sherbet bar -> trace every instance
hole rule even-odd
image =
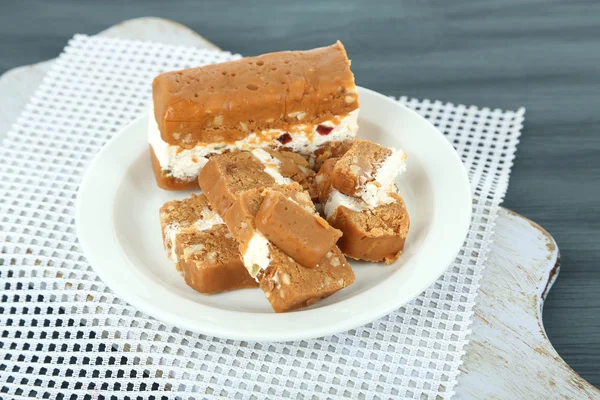
[[[212,210],[205,196],[193,194],[184,200],[176,200],[165,203],[160,210],[160,218],[165,248],[183,276],[187,285],[199,292],[209,294],[257,286],[256,282],[248,273],[241,260],[237,244],[220,217]]]
[[[194,181],[209,158],[216,154],[261,148],[289,149],[306,157],[317,167],[328,157],[342,155],[354,139],[357,131],[358,96],[346,51],[341,42],[330,46],[306,51],[286,51],[196,68],[164,73],[155,78],[153,84],[153,101],[149,116],[148,135],[157,182],[160,187],[173,190],[194,185]]]
[[[332,187],[332,178],[338,159],[332,158],[324,163],[316,177],[317,189],[328,222],[334,227],[343,232],[343,236],[338,242],[338,246],[348,257],[376,262],[383,261],[387,264],[394,262],[400,255],[404,247],[410,223],[408,214],[402,198],[395,191],[394,185],[390,185],[390,191],[385,194],[385,200],[375,205],[370,205],[360,198],[347,195]]]
[[[315,214],[314,204],[297,183],[285,186],[275,186],[270,189],[256,188],[243,192],[225,214],[223,218],[229,229],[238,242],[244,264],[252,276],[255,277],[275,312],[284,312],[310,305],[326,297],[351,284],[355,279],[353,271],[338,247],[334,245],[325,255],[315,268],[308,268],[300,264],[260,233],[256,226],[255,221],[266,195],[275,191],[309,209]]]
[[[334,166],[331,176],[331,182],[333,187],[342,193],[351,196],[360,197],[369,204],[377,204],[378,200],[388,192],[399,174],[405,171],[407,155],[403,151],[384,147],[376,143],[367,140],[357,139],[348,151]]]
[[[395,201],[389,204],[378,206],[371,210],[360,212],[344,207],[339,207],[335,213],[328,218],[331,225],[342,231],[343,235],[338,243],[339,247],[348,257],[375,262],[383,261],[387,264],[394,262],[400,256],[404,246],[409,226],[408,214],[403,201],[399,195],[393,194]]]

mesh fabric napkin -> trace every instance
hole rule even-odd
[[[77,35],[71,40],[8,135],[0,151],[0,283],[3,290],[0,311],[0,398],[24,397],[82,399],[105,398],[223,398],[246,399],[279,398],[310,399],[334,398],[373,399],[396,398],[452,398],[471,322],[479,282],[490,245],[498,207],[504,196],[525,110],[503,111],[403,98],[399,100],[434,123],[455,147],[468,169],[474,195],[472,225],[462,250],[445,274],[415,300],[387,316],[363,327],[320,339],[283,343],[265,343],[225,340],[189,332],[165,324],[142,313],[115,296],[96,275],[84,257],[75,234],[75,192],[89,162],[111,136],[145,110],[151,90],[151,79],[160,72],[240,58],[230,53],[157,44]]]

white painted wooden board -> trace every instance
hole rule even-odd
[[[560,357],[551,344],[544,330],[542,318],[543,303],[559,272],[560,264],[559,251],[553,238],[539,225],[511,211],[501,208],[497,222],[494,240],[482,279],[477,301],[472,329],[473,333],[467,346],[456,389],[457,397],[463,399],[600,399],[600,391],[575,373]]]
[[[582,398],[600,399],[600,392],[576,374],[555,352],[545,333],[541,316],[544,299],[558,274],[560,263],[558,248],[550,235],[538,225],[508,210],[501,209],[497,223],[495,241],[482,279],[473,322],[471,341],[467,347],[456,392],[459,399],[574,399]],[[53,61],[12,69],[0,77],[0,138],[2,138],[37,87]],[[183,25],[171,21],[155,18],[140,18],[123,22],[100,33],[105,36],[147,40],[209,48],[218,48]]]

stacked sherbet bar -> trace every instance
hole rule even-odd
[[[324,204],[324,213],[330,224],[343,232],[343,236],[338,244],[344,253],[352,258],[376,262],[383,261],[387,264],[394,262],[401,254],[408,232],[410,220],[403,199],[398,193],[395,178],[406,169],[406,154],[399,150],[389,149],[369,141],[357,139],[347,153],[340,158],[331,158],[324,163],[316,177],[317,190],[321,204]]]
[[[338,291],[354,282],[354,273],[340,250],[335,245],[342,232],[333,228],[318,214],[309,194],[301,185],[285,177],[280,163],[274,162],[278,154],[274,151],[272,159],[262,159],[249,152],[239,152],[213,156],[201,172],[199,179],[200,186],[213,207],[219,214],[238,243],[242,261],[248,272],[258,282],[276,313],[309,305]]]
[[[209,158],[217,154],[263,148],[289,150],[306,157],[312,167],[319,167],[327,158],[343,154],[355,137],[357,132],[358,96],[346,51],[340,41],[333,45],[306,51],[286,51],[201,67],[159,74],[153,81],[153,101],[149,115],[148,134],[153,166],[158,186],[164,189],[179,190],[198,187],[197,177]]]
[[[248,274],[241,260],[236,243],[223,221],[213,210],[205,196],[193,194],[182,201],[176,200],[164,204],[160,210],[160,217],[164,246],[171,258],[189,286],[201,293],[210,294],[226,291],[257,286],[256,282]]]

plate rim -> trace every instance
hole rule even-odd
[[[233,323],[223,325],[220,318],[205,316],[191,318],[182,313],[183,306],[174,312],[163,307],[158,308],[144,300],[142,295],[130,292],[127,284],[121,281],[105,267],[99,267],[108,263],[107,256],[115,262],[132,262],[119,246],[116,232],[112,231],[112,235],[104,238],[117,246],[115,255],[107,254],[106,250],[99,252],[89,240],[91,236],[86,225],[93,221],[102,224],[98,219],[99,213],[90,213],[86,201],[91,192],[93,178],[97,177],[97,167],[103,163],[107,154],[119,141],[123,141],[126,134],[134,125],[145,122],[145,114],[128,123],[106,143],[88,166],[79,185],[76,202],[76,230],[78,239],[87,260],[101,280],[119,297],[150,316],[174,326],[207,335],[228,339],[250,341],[285,341],[309,339],[330,335],[358,327],[381,318],[408,303],[433,284],[445,272],[461,249],[470,227],[472,215],[472,194],[467,172],[465,167],[456,151],[444,136],[433,124],[413,110],[389,97],[369,89],[357,87],[360,97],[364,93],[403,109],[426,124],[435,131],[454,160],[460,166],[461,194],[465,206],[462,221],[457,220],[459,227],[453,226],[452,244],[438,263],[444,266],[439,268],[439,273],[425,285],[420,285],[399,300],[390,296],[380,298],[378,302],[369,301],[378,307],[367,310],[364,304],[357,304],[357,298],[364,299],[367,293],[375,294],[374,290],[383,285],[389,287],[394,279],[394,275],[361,293],[337,303],[318,308],[287,313],[257,313],[218,309],[219,316],[232,319]],[[189,302],[200,311],[217,311],[213,306],[198,303],[173,293],[170,289],[155,282],[146,275],[139,273],[139,278],[151,285],[153,289],[165,296],[176,296],[179,302]],[[308,320],[314,318],[331,323],[307,325],[306,329],[298,330],[290,329],[273,332],[265,327],[276,318],[279,325],[285,321],[291,326],[303,326],[297,320]],[[333,310],[339,315],[333,323],[329,315]],[[113,198],[117,195],[119,185],[115,184]],[[350,305],[359,306],[360,310],[348,307]],[[135,266],[129,269],[135,276]],[[106,202],[110,204],[112,210],[113,202]],[[243,324],[247,325],[240,329]]]

